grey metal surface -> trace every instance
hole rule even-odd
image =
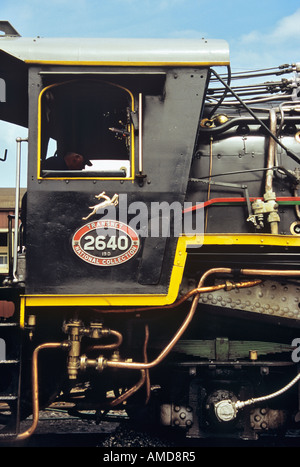
[[[227,42],[222,40],[167,39],[115,39],[101,38],[97,39],[89,38],[34,38],[2,37],[0,41],[0,49],[23,61],[53,62],[106,62],[110,64],[116,62],[127,63],[144,63],[148,65],[152,63],[170,65],[175,63],[194,66],[198,64],[205,64],[220,65],[229,64],[229,50]]]

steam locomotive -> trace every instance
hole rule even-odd
[[[115,410],[131,419],[169,427],[192,439],[220,436],[252,440],[260,436],[296,432],[299,426],[300,292],[300,207],[299,184],[300,138],[299,63],[243,73],[231,72],[227,42],[221,40],[87,39],[22,38],[9,23],[1,21],[0,76],[6,86],[5,100],[0,103],[0,119],[28,128],[28,138],[17,138],[17,174],[15,215],[9,220],[11,244],[9,274],[1,278],[1,299],[14,303],[14,315],[0,321],[1,337],[6,344],[6,359],[0,362],[1,439],[26,440],[37,428],[39,409],[63,402],[72,414],[101,423]],[[20,163],[23,145],[28,145],[28,179],[26,195],[20,200]],[[20,432],[20,421],[33,413],[32,426]]]

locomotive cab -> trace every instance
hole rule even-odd
[[[152,303],[152,297],[160,303],[169,303],[178,292],[179,282],[170,285],[177,241],[172,233],[163,236],[156,232],[163,222],[164,213],[159,203],[178,204],[179,210],[170,210],[170,224],[175,214],[180,217],[187,187],[187,182],[208,75],[207,67],[185,64],[175,65],[176,57],[168,64],[158,62],[151,49],[152,45],[146,41],[141,52],[146,62],[122,62],[120,58],[116,66],[113,59],[108,63],[90,64],[84,56],[77,67],[59,60],[55,65],[37,64],[36,59],[30,75],[32,79],[30,104],[31,112],[29,150],[30,154],[27,203],[26,238],[27,268],[25,305],[44,302],[47,307],[52,300],[60,297],[71,306],[79,302],[71,296],[90,296],[96,306],[120,303],[120,295],[124,296],[125,304],[137,303]],[[68,151],[84,156],[84,167],[79,170],[59,166],[58,162]],[[122,221],[122,229],[111,239],[94,223],[99,220]],[[115,44],[105,43],[113,55]],[[133,48],[124,44],[121,51]],[[124,236],[127,224],[131,228]],[[151,254],[156,251],[155,260]],[[222,55],[218,60],[224,62]],[[115,197],[116,203],[110,202]]]

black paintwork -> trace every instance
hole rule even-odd
[[[165,73],[165,81],[159,92],[149,84],[146,73],[139,83],[138,90],[136,80],[132,84],[132,91],[137,102],[137,92],[144,88],[146,93],[143,105],[143,166],[145,177],[141,185],[139,178],[134,181],[102,180],[37,180],[36,136],[37,102],[38,95],[44,83],[37,68],[31,71],[30,89],[32,94],[30,112],[31,129],[27,211],[27,272],[26,293],[81,294],[132,294],[167,293],[173,264],[177,238],[156,239],[152,238],[142,238],[140,250],[136,256],[122,265],[107,267],[94,266],[84,262],[74,254],[71,245],[72,236],[78,228],[86,223],[82,218],[90,212],[89,207],[95,204],[95,195],[105,191],[108,196],[126,194],[128,203],[141,202],[146,204],[150,216],[152,202],[178,202],[183,205],[186,193],[188,176],[197,135],[198,122],[201,114],[204,93],[206,86],[207,70],[193,70],[182,68],[173,70],[159,70]],[[138,172],[138,130],[135,139],[135,167]],[[122,84],[122,76],[118,75],[118,82]],[[96,220],[100,216],[94,216],[90,221]],[[113,75],[120,70],[111,70]],[[128,75],[123,78],[128,81]]]

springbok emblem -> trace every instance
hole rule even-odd
[[[115,194],[111,198],[105,194],[105,191],[104,191],[98,195],[94,195],[97,200],[103,199],[105,200],[93,206],[88,207],[93,210],[91,211],[87,217],[84,217],[81,219],[86,220],[93,215],[96,214],[99,209],[105,208],[109,206],[117,206],[119,197],[119,195]]]

